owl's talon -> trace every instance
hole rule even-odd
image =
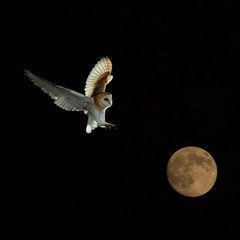
[[[107,127],[110,129],[114,129],[118,128],[114,125]]]
[[[116,129],[116,126],[113,124],[105,124],[101,126],[104,128],[109,129]]]

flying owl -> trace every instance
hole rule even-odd
[[[103,57],[98,61],[92,69],[86,81],[84,91],[85,91],[85,95],[76,91],[57,85],[53,84],[46,80],[32,73],[28,70],[24,70],[26,75],[35,85],[39,87],[53,99],[55,104],[59,107],[65,110],[70,111],[83,111],[88,117],[86,129],[86,133],[91,133],[95,128],[99,127],[107,129],[115,128],[117,127],[113,124],[105,121],[105,117],[106,109],[112,106],[113,102],[111,93],[105,92],[106,86],[113,78],[111,74],[112,70],[112,65],[111,60],[107,57]]]

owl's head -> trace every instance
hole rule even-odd
[[[102,97],[102,105],[106,107],[107,108],[113,105],[111,104],[113,103],[112,100],[112,94],[108,94]]]
[[[104,110],[112,106],[113,103],[112,98],[112,94],[107,92],[101,92],[103,93],[96,94],[94,97],[94,101],[96,105],[99,109]]]

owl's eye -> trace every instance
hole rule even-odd
[[[104,101],[109,101],[108,98],[104,98]]]

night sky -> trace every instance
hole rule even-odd
[[[76,5],[58,3],[54,6],[44,4],[20,5],[6,9],[6,44],[8,68],[2,81],[8,85],[2,89],[4,110],[3,139],[3,189],[6,202],[2,208],[7,212],[5,221],[9,236],[16,233],[20,236],[67,236],[70,240],[74,234],[78,239],[85,236],[94,237],[158,237],[169,239],[174,236],[190,239],[197,237],[235,239],[239,238],[240,198],[239,142],[240,127],[240,25],[239,16],[240,8],[236,1],[224,1],[186,4],[160,1],[154,4],[149,1],[139,1],[137,5],[118,4],[113,1],[110,5],[106,3],[87,3]],[[53,83],[84,93],[85,82],[89,73],[99,59],[106,56],[111,59],[113,66],[113,79],[105,89],[113,94],[113,106],[106,111],[106,121],[117,125],[117,130],[96,129],[90,134],[86,133],[87,116],[82,112],[68,112],[56,106],[51,98],[32,83],[23,73],[23,69],[27,69]],[[184,197],[173,190],[168,182],[166,174],[167,162],[174,152],[185,146],[198,146],[209,152],[215,160],[218,168],[218,176],[214,187],[205,195],[195,198]]]

